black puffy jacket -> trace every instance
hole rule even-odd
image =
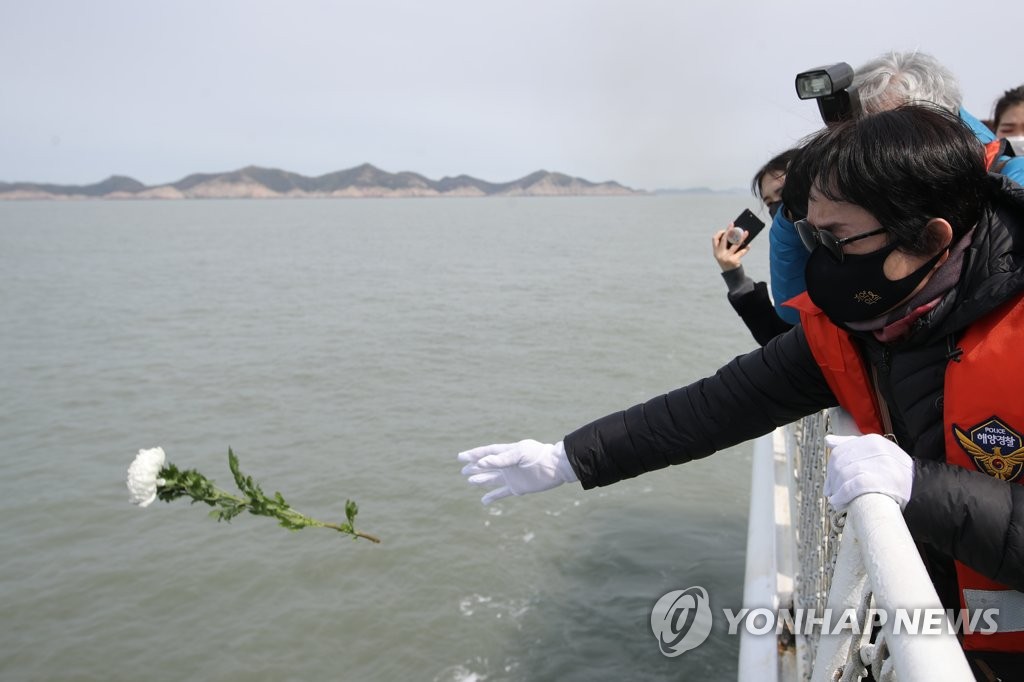
[[[868,361],[879,369],[880,386],[889,405],[898,442],[916,460],[912,496],[903,513],[914,538],[930,547],[930,568],[943,599],[951,604],[956,590],[949,590],[950,556],[1015,589],[1024,591],[1024,487],[945,463],[942,414],[944,372],[951,346],[967,326],[1004,302],[1024,292],[1024,188],[993,175],[995,200],[975,229],[957,286],[917,324],[909,338],[896,344],[880,344],[869,334],[856,336]],[[767,433],[776,427],[837,404],[813,356],[800,325],[760,348],[733,360],[711,377],[590,423],[563,438],[568,457],[584,488],[606,485],[650,471],[696,459]]]
[[[759,281],[754,283],[752,289],[739,294],[729,293],[728,300],[749,330],[758,344],[763,346],[774,337],[787,331],[794,326],[781,318],[776,311],[767,291],[767,283]]]

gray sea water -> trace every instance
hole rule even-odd
[[[728,305],[709,236],[753,201],[739,195],[616,198],[0,203],[0,519],[0,677],[4,680],[474,680],[723,680],[735,678],[738,639],[717,626],[706,644],[677,658],[664,658],[650,629],[650,607],[666,592],[699,584],[709,591],[714,609],[741,605],[750,457],[749,446],[590,492],[569,486],[484,507],[460,474],[455,454],[472,446],[531,437],[550,442],[591,420],[705,376],[755,344]],[[183,501],[140,509],[128,504],[124,473],[138,449],[160,445],[179,467],[195,467],[229,488],[228,446],[239,456],[244,471],[302,511],[326,520],[343,519],[345,498],[359,502],[358,528],[382,537],[382,545],[354,542],[328,530],[286,531],[267,519],[244,515],[225,525]],[[756,243],[747,270],[765,277],[767,243]]]

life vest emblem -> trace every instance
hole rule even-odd
[[[961,429],[954,423],[951,427],[959,445],[971,459],[979,470],[996,478],[1010,482],[1015,481],[1024,474],[1024,439],[1021,434],[1010,427],[997,417],[993,416],[984,422],[965,431]]]

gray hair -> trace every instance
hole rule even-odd
[[[929,102],[955,114],[959,112],[962,101],[962,95],[956,77],[932,56],[921,52],[898,52],[894,51],[871,60],[856,70],[852,86],[857,89],[860,99],[862,114],[866,115],[893,109],[904,104],[919,102]]]

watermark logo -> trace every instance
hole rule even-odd
[[[668,657],[674,657],[697,647],[706,640],[711,630],[712,622],[712,615],[707,592],[703,587],[696,586],[681,590],[672,591],[662,596],[653,607],[651,614],[651,627],[662,654]]]
[[[891,610],[869,608],[865,610],[850,607],[838,609],[794,609],[742,608],[736,611],[725,607],[722,613],[727,622],[729,636],[744,633],[756,636],[773,635],[860,635],[877,627],[887,626],[893,635],[954,635],[973,634],[988,635],[1003,631],[1016,631],[1011,625],[1002,631],[998,623],[999,609],[896,608]],[[676,590],[663,595],[655,604],[651,613],[651,628],[662,654],[668,657],[676,657],[702,644],[710,635],[713,619],[707,592],[703,587],[696,586],[681,590]]]
[[[851,607],[840,609],[826,608],[822,611],[798,608],[775,611],[765,608],[732,610],[723,609],[730,635],[740,634],[741,626],[749,634],[759,636],[773,633],[779,636],[785,632],[808,636],[818,632],[824,635],[859,635],[889,624],[894,635],[923,635],[992,634],[998,631],[999,608],[979,610],[930,608],[897,608],[892,611],[870,608],[863,612]]]

